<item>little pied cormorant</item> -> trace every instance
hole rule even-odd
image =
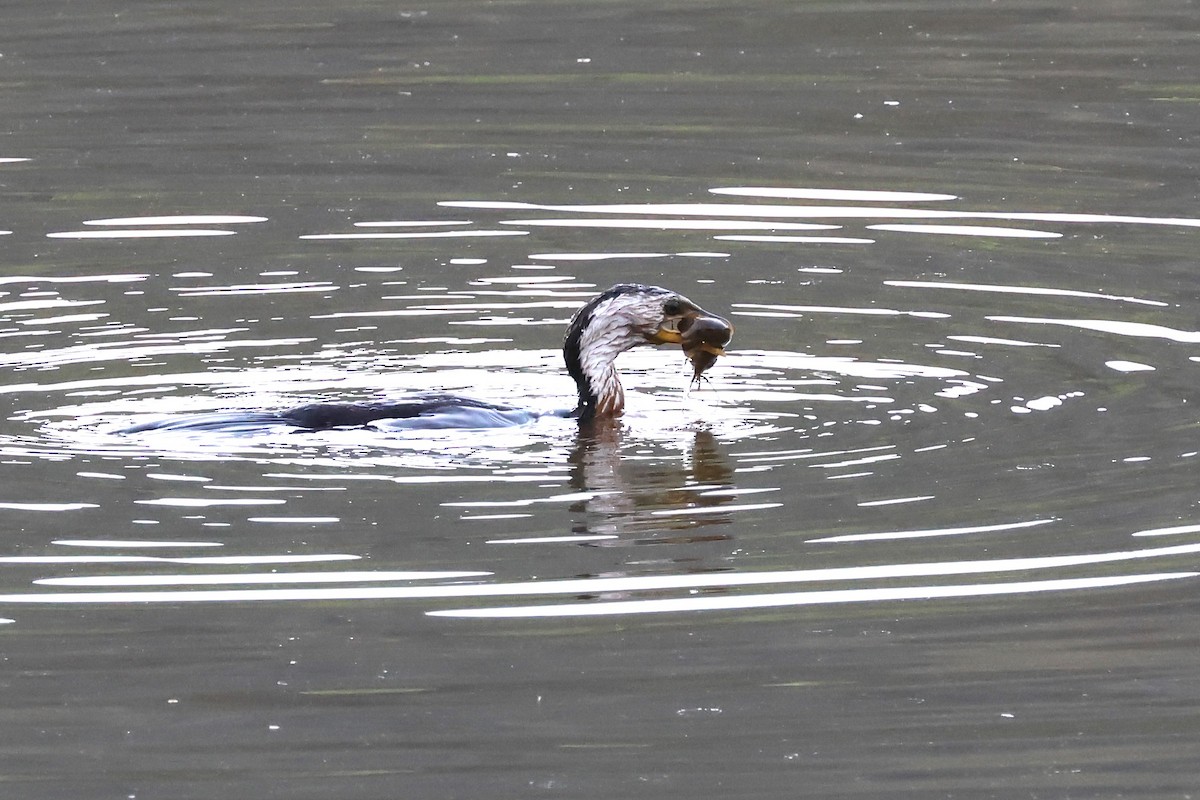
[[[660,287],[637,284],[617,284],[592,299],[572,316],[562,346],[567,369],[578,389],[578,402],[573,411],[554,413],[558,416],[577,417],[581,424],[619,417],[624,410],[624,393],[615,364],[616,356],[641,344],[680,344],[693,365],[695,380],[714,363],[732,337],[733,327],[727,320],[706,311],[678,293]],[[545,414],[526,409],[444,393],[423,393],[392,400],[353,402],[317,402],[276,412],[231,411],[177,416],[135,425],[121,432],[132,433],[155,430],[210,430],[243,431],[278,425],[304,430],[357,427],[375,423],[390,429],[495,427],[525,423]]]

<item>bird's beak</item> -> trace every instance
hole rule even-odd
[[[679,330],[669,327],[676,323],[676,321],[667,321],[658,329],[646,335],[647,341],[653,344],[677,344],[682,342],[682,336]]]
[[[723,347],[732,339],[733,326],[725,319],[695,306],[678,316],[665,319],[658,329],[646,335],[646,339],[652,344],[683,344],[685,350],[701,349],[715,355],[724,355]]]

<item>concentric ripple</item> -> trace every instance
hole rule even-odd
[[[1194,578],[1200,525],[1194,510],[1191,391],[1200,359],[1193,297],[1162,282],[1147,290],[1133,269],[1149,231],[1174,228],[1180,259],[1198,219],[1145,214],[966,208],[952,193],[796,187],[715,187],[712,193],[739,201],[574,204],[458,199],[302,233],[286,247],[312,248],[313,262],[232,272],[193,262],[168,272],[64,269],[0,278],[1,395],[9,407],[0,452],[12,475],[0,514],[12,527],[46,534],[0,559],[9,571],[0,604],[405,601],[442,618],[524,618],[770,610],[777,614],[856,603],[934,602],[1104,590]],[[662,282],[731,317],[738,329],[731,348],[695,390],[681,352],[649,348],[622,356],[629,411],[619,430],[581,433],[573,421],[554,417],[503,430],[405,432],[369,429],[301,433],[283,429],[238,434],[118,431],[159,416],[232,409],[275,409],[317,400],[448,390],[548,411],[571,406],[575,389],[563,373],[558,337],[573,311],[611,282]],[[125,239],[270,235],[267,216],[217,213],[82,220],[80,230],[49,232],[65,249],[84,239]],[[335,268],[318,258],[320,241],[351,254]],[[387,556],[367,561],[385,529]],[[1146,537],[1172,536],[1168,546],[1140,547]]]

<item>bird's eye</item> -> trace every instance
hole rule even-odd
[[[682,305],[679,300],[675,298],[672,298],[665,301],[663,305],[664,314],[668,316],[676,316],[683,312]]]

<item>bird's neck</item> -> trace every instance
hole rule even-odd
[[[586,403],[590,412],[587,417],[593,419],[610,419],[620,416],[624,409],[624,391],[614,363],[610,361],[586,375],[590,390]]]
[[[594,340],[584,342],[584,347],[573,347],[569,344],[564,350],[568,371],[576,383],[579,395],[579,403],[575,412],[582,422],[599,419],[620,417],[624,409],[624,392],[615,364],[616,355],[629,348],[628,344],[615,338]]]

